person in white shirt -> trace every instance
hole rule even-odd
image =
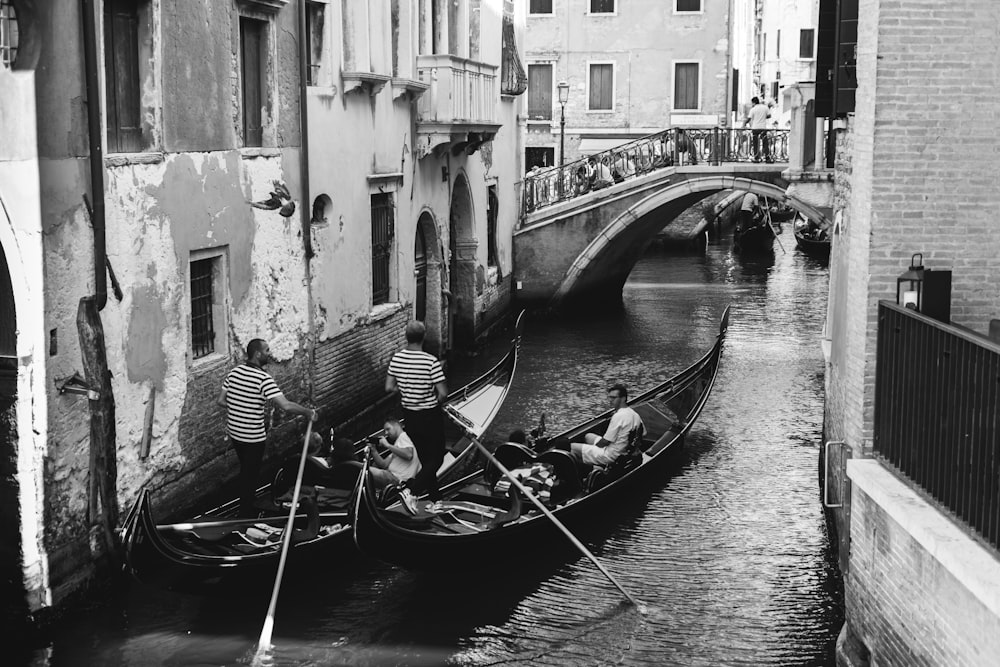
[[[748,191],[742,199],[737,228],[740,232],[755,226],[759,208],[759,200],[756,194]]]
[[[744,122],[744,127],[750,126],[752,138],[753,162],[760,162],[762,157],[761,148],[761,142],[763,142],[763,156],[767,162],[772,162],[770,151],[769,140],[767,134],[767,120],[770,116],[770,109],[760,101],[759,97],[753,97],[751,107]]]
[[[395,485],[415,477],[421,466],[413,442],[403,429],[399,421],[395,420],[387,420],[384,425],[384,435],[379,437],[378,443],[386,450],[386,454],[380,454],[377,448],[369,443],[368,448],[372,458],[371,474],[376,483],[380,487]]]
[[[585,464],[607,466],[620,456],[629,443],[629,439],[636,430],[644,428],[642,420],[638,414],[627,405],[628,391],[624,384],[616,383],[607,389],[609,403],[615,411],[603,436],[595,433],[585,433],[585,443],[571,443],[570,448],[571,453]]]

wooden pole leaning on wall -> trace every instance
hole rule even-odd
[[[104,534],[110,558],[118,559],[118,546],[117,529],[119,514],[117,495],[117,475],[115,405],[110,372],[108,367],[104,332],[96,297],[82,297],[78,308],[77,325],[84,375],[89,388],[88,399],[90,418],[90,461],[88,499],[88,523],[92,526],[100,524]]]

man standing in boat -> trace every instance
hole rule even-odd
[[[266,443],[265,416],[265,404],[270,399],[283,411],[306,416],[314,423],[318,417],[318,411],[288,400],[264,368],[272,360],[268,343],[261,339],[252,339],[246,347],[247,361],[231,370],[225,377],[218,402],[227,409],[227,432],[240,464],[240,516],[253,517],[259,513],[253,505]]]
[[[593,433],[584,434],[585,443],[571,443],[570,447],[573,455],[587,464],[592,465],[607,466],[615,460],[624,452],[633,434],[644,427],[641,417],[632,408],[627,405],[628,395],[627,387],[620,382],[609,387],[607,391],[609,401],[614,412],[603,436]]]
[[[390,393],[399,392],[406,430],[414,444],[421,467],[416,476],[407,482],[401,494],[404,504],[411,511],[415,510],[414,494],[426,493],[431,501],[439,500],[437,472],[444,460],[445,448],[444,414],[441,406],[447,397],[447,384],[440,362],[432,355],[422,350],[426,329],[421,321],[413,320],[406,325],[405,331],[407,346],[393,355],[389,365],[385,386],[386,391]]]
[[[755,226],[759,211],[759,200],[756,194],[748,191],[742,199],[737,227],[737,231],[741,233]]]

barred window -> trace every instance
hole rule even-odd
[[[191,261],[190,269],[192,353],[195,360],[215,352],[215,333],[213,317],[214,291],[213,279],[215,258]]]
[[[372,263],[372,285],[373,295],[372,304],[377,305],[388,302],[390,294],[390,266],[391,250],[394,233],[394,207],[391,193],[371,194]]]
[[[16,59],[19,40],[17,17],[11,0],[0,0],[0,68],[12,69]]]

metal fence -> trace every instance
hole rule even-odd
[[[704,164],[717,165],[729,162],[788,162],[788,130],[765,130],[755,140],[753,130],[726,128],[670,128],[608,150],[557,166],[529,173],[521,183],[522,215],[556,203],[569,200],[587,193],[667,167]]]
[[[881,301],[879,307],[874,423],[874,450],[876,457],[910,480],[994,547],[1000,546],[1000,370],[1000,345],[969,331],[940,322],[890,302]]]

